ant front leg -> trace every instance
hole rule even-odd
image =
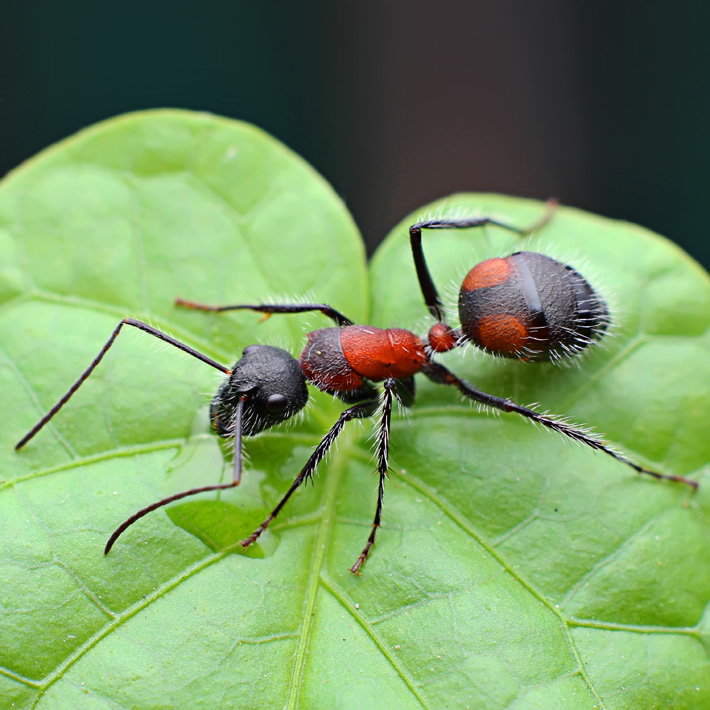
[[[246,548],[256,541],[278,514],[293,494],[301,485],[305,481],[312,478],[319,463],[326,455],[339,436],[347,422],[356,419],[369,418],[374,414],[379,404],[376,398],[359,403],[343,411],[335,423],[318,445],[303,468],[296,477],[288,491],[268,516],[249,537],[242,541],[241,545]]]
[[[338,311],[327,304],[304,303],[298,304],[241,304],[221,306],[208,305],[186,300],[178,297],[175,301],[176,306],[203,311],[222,312],[236,310],[249,310],[264,313],[266,318],[273,314],[294,314],[318,311],[334,321],[340,326],[353,325],[352,321]]]
[[[491,395],[481,391],[465,380],[458,377],[442,365],[433,362],[426,365],[421,371],[431,380],[442,385],[454,386],[466,397],[487,406],[506,412],[514,412],[549,429],[598,451],[602,452],[627,465],[636,471],[660,479],[683,483],[697,489],[699,484],[691,479],[670,474],[662,474],[636,464],[621,453],[609,447],[599,438],[587,430],[571,424],[561,418],[539,413],[531,409],[518,405],[511,400]]]
[[[508,230],[522,237],[527,236],[548,223],[557,207],[557,200],[551,199],[547,203],[546,210],[538,220],[527,228],[520,228],[485,216],[465,219],[435,219],[419,222],[409,227],[411,249],[419,283],[425,303],[431,315],[440,322],[444,322],[444,308],[430,273],[423,253],[421,229],[461,229],[481,227],[488,225],[497,226]]]

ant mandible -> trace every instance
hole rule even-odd
[[[233,479],[227,483],[197,487],[166,497],[134,513],[111,534],[103,554],[107,554],[121,534],[143,516],[172,502],[200,493],[237,487],[242,477],[242,440],[284,422],[303,409],[308,399],[307,382],[349,404],[316,447],[276,507],[241,545],[246,548],[256,541],[299,487],[313,475],[348,421],[372,417],[379,411],[377,442],[378,494],[375,515],[366,544],[350,571],[357,574],[367,559],[380,526],[385,484],[388,472],[391,414],[395,398],[404,408],[413,405],[415,396],[414,374],[421,373],[437,384],[454,387],[465,397],[487,407],[518,414],[632,467],[635,471],[698,488],[694,480],[646,469],[609,447],[595,435],[560,418],[516,404],[512,400],[485,393],[434,360],[433,356],[470,342],[489,352],[529,361],[557,361],[576,354],[600,338],[610,321],[606,304],[576,270],[546,256],[531,252],[518,252],[504,259],[489,259],[474,267],[465,278],[459,296],[460,331],[445,323],[443,307],[425,260],[421,243],[421,229],[472,228],[492,224],[525,236],[548,222],[556,204],[551,200],[543,217],[526,230],[490,218],[440,219],[420,222],[409,228],[415,267],[426,306],[437,320],[425,340],[405,329],[358,325],[326,303],[270,304],[211,306],[177,298],[177,306],[206,311],[250,310],[268,315],[321,312],[337,325],[307,333],[307,343],[298,360],[282,349],[266,345],[249,345],[231,369],[140,320],[125,318],[119,323],[87,369],[51,409],[14,447],[19,451],[53,418],[100,363],[125,325],[133,326],[191,355],[226,375],[210,405],[211,428],[217,435],[235,440]],[[374,383],[383,383],[381,396]]]

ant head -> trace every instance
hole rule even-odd
[[[233,419],[240,397],[246,396],[242,426],[244,435],[254,435],[289,419],[304,407],[308,399],[308,393],[303,373],[297,360],[281,348],[265,345],[250,345],[244,349],[242,357],[233,366],[231,374],[221,385],[211,404],[211,417],[213,429],[221,436],[229,436],[233,430]]]

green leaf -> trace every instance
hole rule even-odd
[[[700,490],[638,476],[624,465],[536,429],[513,415],[489,416],[461,401],[454,391],[422,381],[414,409],[394,421],[392,471],[385,498],[384,525],[361,578],[347,571],[367,539],[376,501],[369,425],[351,424],[314,485],[299,491],[254,548],[243,554],[239,542],[274,507],[342,406],[317,393],[304,421],[246,441],[249,465],[239,488],[183,501],[139,520],[104,558],[106,537],[131,513],[166,494],[230,477],[230,449],[208,432],[208,402],[220,379],[211,368],[127,327],[100,366],[55,419],[19,453],[12,448],[93,359],[122,316],[140,317],[229,366],[251,342],[279,344],[298,354],[306,330],[330,324],[319,316],[273,316],[262,324],[254,313],[212,314],[174,309],[175,296],[220,304],[307,297],[330,303],[356,321],[426,331],[429,325],[413,271],[405,220],[383,244],[367,273],[357,230],[335,194],[312,169],[268,136],[245,124],[185,112],[153,112],[122,117],[90,129],[44,153],[5,179],[0,193],[0,374],[5,402],[0,493],[0,696],[3,708],[441,708],[698,708],[710,706],[709,618],[710,580],[710,357],[710,281],[690,259],[664,240],[642,229],[562,207],[540,235],[522,243],[578,267],[610,299],[617,324],[612,335],[577,366],[562,368],[497,360],[469,349],[443,356],[443,362],[487,391],[551,410],[600,429],[609,441],[649,468],[699,479]],[[424,247],[437,283],[455,305],[457,280],[480,259],[522,248],[519,239],[500,229],[425,233]],[[539,217],[542,204],[490,195],[459,195],[418,214],[473,210],[524,226]]]

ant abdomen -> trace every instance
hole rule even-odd
[[[602,336],[609,324],[609,312],[605,301],[599,297],[584,277],[571,267],[542,254],[531,252],[517,252],[505,258],[493,258],[476,265],[465,277],[459,295],[459,313],[462,336],[486,351],[500,356],[531,361],[559,361],[576,355]]]

